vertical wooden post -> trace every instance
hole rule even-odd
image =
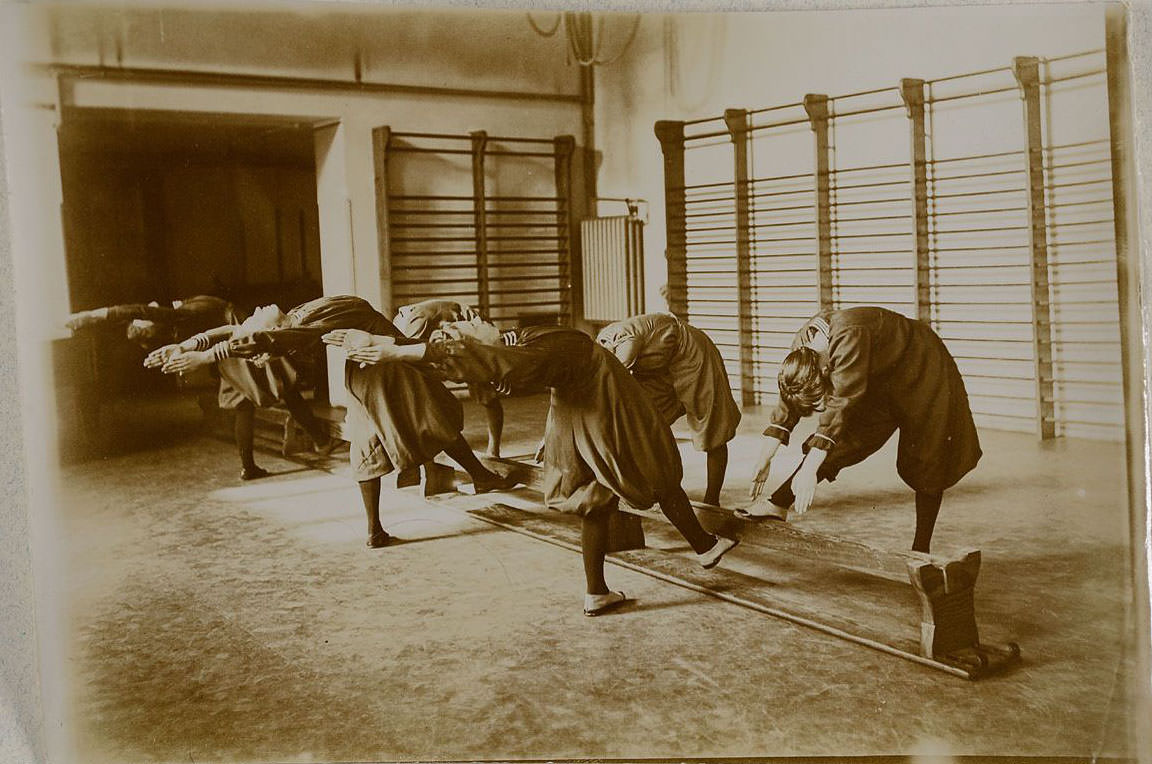
[[[598,181],[597,172],[597,153],[595,136],[595,66],[580,66],[580,84],[582,131],[582,139],[584,150],[584,160],[582,164],[585,203],[583,208],[589,216],[595,217],[597,213]]]
[[[753,331],[753,315],[751,277],[751,247],[750,240],[751,222],[750,199],[749,135],[748,116],[747,111],[740,109],[729,109],[724,112],[724,120],[733,142],[734,159],[737,310],[738,317],[741,378],[740,385],[742,402],[747,405],[755,403],[755,373]]]
[[[1025,149],[1030,232],[1033,345],[1034,349],[1037,407],[1038,414],[1037,428],[1040,439],[1049,439],[1055,436],[1054,406],[1053,397],[1054,387],[1052,353],[1051,303],[1049,289],[1049,275],[1042,131],[1038,58],[1033,57],[1016,57],[1013,64],[1013,70],[1021,90],[1025,135]]]
[[[832,259],[830,177],[830,154],[828,96],[819,94],[805,94],[803,104],[809,118],[811,130],[814,134],[815,152],[815,192],[817,235],[817,269],[819,304],[821,310],[831,310],[834,306],[832,279]]]
[[[388,178],[387,167],[391,135],[390,126],[381,126],[372,129],[372,139],[374,170],[377,238],[381,275],[382,280],[390,268],[390,217],[388,193]],[[388,300],[392,299],[390,294]]]
[[[684,123],[680,121],[657,121],[653,129],[660,143],[664,164],[664,193],[666,230],[667,296],[670,312],[680,318],[687,318],[688,307],[687,294],[687,265],[685,167]]]
[[[491,307],[488,260],[488,245],[486,225],[486,201],[485,154],[488,136],[484,130],[471,132],[474,229],[476,252],[476,260],[478,303],[477,307],[484,319],[490,319]]]
[[[555,184],[557,201],[557,229],[560,271],[561,305],[568,308],[568,325],[578,326],[583,320],[582,265],[580,253],[579,232],[573,208],[573,201],[571,170],[572,158],[575,148],[575,138],[569,134],[554,137]]]
[[[1144,543],[1131,543],[1132,603],[1131,619],[1134,633],[1128,635],[1132,645],[1147,645],[1149,638],[1149,556],[1147,548],[1146,462],[1145,457],[1146,413],[1143,403],[1146,375],[1142,337],[1143,329],[1141,295],[1144,280],[1139,233],[1138,181],[1134,140],[1134,118],[1127,38],[1127,8],[1123,5],[1109,5],[1105,12],[1107,86],[1110,130],[1112,192],[1114,215],[1123,389],[1125,408],[1127,471],[1131,537]],[[1132,650],[1133,661],[1129,733],[1129,750],[1152,750],[1152,731],[1145,722],[1152,710],[1152,688],[1148,651]]]
[[[927,164],[924,83],[921,79],[906,78],[901,80],[900,91],[909,118],[910,130],[910,148],[914,233],[916,317],[921,321],[930,322],[932,318],[927,179]]]

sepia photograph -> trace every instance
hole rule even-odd
[[[5,476],[3,730],[0,760],[73,764],[212,762],[1152,762],[1145,295],[1138,116],[1147,111],[1146,11],[1122,3],[774,4],[263,2],[4,2],[0,6],[0,136],[3,142]]]

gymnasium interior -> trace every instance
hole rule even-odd
[[[688,760],[887,761],[1147,761],[1148,679],[1138,238],[1124,16],[1118,5],[1080,3],[679,13],[314,3],[229,5],[47,2],[5,5],[5,137],[28,476],[45,760],[177,762]],[[550,404],[547,393],[506,400],[500,466],[523,477],[515,490],[476,495],[450,460],[427,465],[417,485],[385,477],[381,520],[400,543],[370,550],[346,445],[318,454],[282,407],[257,409],[256,460],[271,476],[242,482],[228,412],[217,407],[214,378],[158,374],[119,327],[71,333],[64,323],[76,311],[214,294],[242,311],[344,294],[361,296],[386,316],[421,299],[451,299],[476,308],[501,329],[560,324],[591,333],[637,313],[670,312],[707,334],[721,354],[740,412],[719,508],[702,504],[706,467],[683,418],[671,426],[684,464],[683,486],[706,527],[736,528],[743,542],[708,571],[658,512],[635,507],[619,513],[633,541],[608,555],[607,580],[630,600],[603,618],[581,614],[580,523],[544,507],[535,455]],[[931,600],[912,572],[913,493],[895,471],[897,440],[819,489],[810,510],[783,523],[740,521],[793,334],[816,312],[877,305],[930,324],[961,371],[983,451],[979,465],[944,496],[929,563],[959,600]],[[298,360],[299,385],[333,438],[347,440],[343,360],[332,347]],[[464,404],[465,439],[483,454],[485,411],[462,384],[450,386]],[[964,658],[932,641],[965,631]]]

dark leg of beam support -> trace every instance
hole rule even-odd
[[[973,679],[1018,662],[1020,658],[1019,646],[1013,643],[1003,646],[982,644],[979,639],[974,610],[974,595],[981,562],[980,552],[974,551],[957,560],[908,563],[909,576],[922,605],[921,635],[921,656],[966,670]]]
[[[640,549],[645,548],[645,538],[641,518],[621,512],[615,512],[610,516],[608,541],[606,551],[610,553]]]
[[[404,488],[420,485],[421,481],[421,471],[419,467],[414,467],[407,469],[398,471],[396,475],[396,488]]]
[[[423,464],[424,472],[423,495],[430,496],[455,491],[455,472],[453,468],[431,461]]]

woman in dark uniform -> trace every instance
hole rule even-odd
[[[351,400],[347,416],[351,443],[350,460],[360,488],[368,522],[368,547],[384,547],[392,538],[381,525],[379,514],[381,478],[395,469],[406,470],[424,464],[443,451],[470,473],[477,493],[510,487],[515,484],[482,466],[461,434],[463,419],[461,404],[433,374],[407,364],[364,364],[349,362],[345,366],[345,384]],[[284,315],[276,306],[261,307],[240,327],[223,328],[209,337],[214,341],[203,349],[173,356],[163,366],[165,373],[176,373],[223,358],[277,357],[318,346],[323,335],[335,329],[356,329],[410,343],[388,320],[363,299],[353,296],[322,297],[296,307]]]
[[[879,307],[862,307],[824,313],[810,320],[800,332],[779,373],[780,400],[764,433],[766,440],[750,495],[757,499],[768,476],[772,458],[800,418],[821,411],[818,429],[804,444],[805,457],[796,472],[770,497],[771,504],[785,510],[794,503],[798,514],[809,508],[818,480],[834,480],[840,470],[857,463],[879,450],[895,431],[900,430],[897,464],[898,475],[916,492],[916,530],[912,549],[927,553],[944,491],[975,467],[982,453],[961,374],[943,342],[927,324]]]
[[[657,504],[693,548],[702,567],[711,568],[738,542],[710,535],[700,525],[681,486],[682,466],[672,434],[643,390],[612,354],[578,330],[560,327],[530,327],[501,335],[491,324],[463,323],[448,326],[430,342],[404,346],[389,337],[373,337],[370,346],[348,350],[350,360],[371,363],[403,360],[436,368],[449,379],[476,384],[490,384],[505,392],[551,388],[551,402],[545,434],[545,499],[548,507],[582,516],[582,551],[587,588],[584,607],[585,615],[598,615],[626,600],[624,593],[610,591],[603,576],[609,519],[621,499],[641,509]],[[329,334],[326,343],[349,346],[348,333]]]
[[[452,300],[432,299],[400,307],[392,323],[408,338],[426,341],[443,323],[470,320],[480,315],[474,309]],[[469,385],[470,396],[484,407],[488,430],[488,444],[486,452],[488,456],[499,457],[504,417],[503,407],[500,398],[489,385]]]
[[[695,449],[707,453],[707,483],[704,502],[718,506],[728,461],[727,444],[735,435],[742,414],[734,399],[722,357],[712,341],[705,333],[667,313],[648,313],[610,324],[599,333],[597,340],[614,354],[650,394],[666,423],[670,425],[686,413]]]
[[[296,387],[296,371],[286,361],[280,360],[260,367],[242,359],[224,359],[214,365],[219,380],[218,401],[219,408],[235,411],[234,436],[242,466],[241,480],[249,480],[266,477],[269,473],[256,465],[254,458],[255,407],[269,407],[281,401],[294,418],[310,435],[318,452],[327,453],[333,443],[327,431],[315,417]],[[101,323],[127,323],[127,337],[151,352],[145,362],[146,367],[159,367],[163,361],[181,348],[194,351],[197,343],[192,339],[200,333],[222,326],[237,326],[241,320],[230,303],[218,297],[200,295],[173,302],[169,308],[156,303],[112,306],[73,314],[66,325],[73,331]]]

